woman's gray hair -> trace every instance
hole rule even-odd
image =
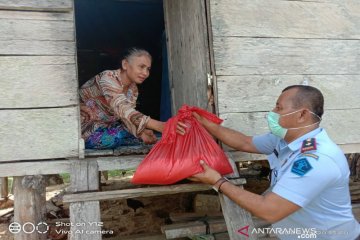
[[[151,61],[152,59],[152,57],[149,52],[143,49],[134,47],[132,47],[127,49],[126,49],[122,55],[120,62],[123,60],[128,60],[126,61],[131,62],[132,58],[136,57],[145,56],[149,57]]]

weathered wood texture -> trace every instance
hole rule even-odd
[[[251,229],[255,226],[252,220],[251,214],[239,206],[229,198],[225,195],[220,193],[219,196],[220,201],[228,232],[231,240],[239,240],[243,238],[237,231],[241,228],[245,226],[249,225]],[[226,176],[232,178],[236,178],[240,176],[237,168],[235,164],[233,159],[234,159],[232,155],[228,153],[229,159],[233,169],[233,173]],[[250,235],[248,239],[257,239],[255,235]],[[242,184],[240,187],[243,188]]]
[[[23,177],[14,177],[14,221],[20,224],[26,230],[13,235],[15,240],[43,240],[47,239],[47,234],[42,234],[37,231],[34,228],[30,223],[34,224],[36,227],[39,223],[39,232],[46,232],[46,225],[41,222],[45,222],[46,207],[45,188],[45,181],[42,176],[27,176]]]
[[[124,199],[129,198],[143,197],[158,196],[163,195],[180,193],[187,192],[192,192],[203,191],[212,189],[211,185],[199,183],[192,183],[190,184],[181,184],[143,188],[128,189],[100,192],[89,193],[69,194],[64,196],[64,202],[88,201],[99,200]],[[245,179],[237,179],[235,183],[238,184],[244,184],[246,183]]]
[[[75,46],[74,42],[62,41],[54,41],[46,40],[48,41],[32,40],[0,40],[0,55],[42,55],[46,56],[53,55],[57,55],[62,56],[66,55],[75,56]]]
[[[1,177],[0,180],[0,199],[7,199],[9,191],[8,190],[8,178],[6,177]]]
[[[100,208],[99,201],[89,201],[85,202],[78,202],[70,204],[70,222],[74,224],[71,226],[71,230],[72,234],[70,234],[69,239],[72,240],[101,240],[102,238],[101,231],[101,227],[97,224],[101,222],[100,217]]]
[[[358,75],[360,72],[360,62],[358,61],[360,57],[360,40],[354,40],[305,39],[262,38],[219,37],[214,37],[214,47],[216,70],[216,75],[245,75],[260,74],[264,75],[275,74],[279,75],[284,74],[324,74],[328,75],[335,74],[351,74]]]
[[[325,99],[325,112],[330,109],[332,110],[347,109],[360,109],[360,75],[309,75],[305,76],[301,75],[251,75],[249,76],[219,76],[217,81],[219,98],[223,101],[218,102],[219,110],[222,114],[236,112],[253,112],[268,111],[274,108],[277,99],[283,89],[289,85],[300,84],[306,78],[311,86],[315,86],[321,90]]]
[[[240,5],[236,0],[210,1],[210,11],[213,34],[213,44],[217,82],[219,116],[226,118],[225,125],[243,131],[249,135],[260,134],[268,131],[264,117],[264,113],[272,109],[282,89],[289,85],[300,84],[306,78],[310,85],[318,88],[325,94],[325,112],[323,124],[336,143],[341,144],[346,151],[354,152],[360,141],[356,120],[359,109],[360,94],[357,90],[360,86],[358,82],[360,74],[360,31],[358,27],[360,20],[360,2],[355,0],[305,1],[289,1],[243,0]]]
[[[37,175],[43,175],[63,173],[70,173],[71,169],[71,162],[68,160],[55,160],[51,160],[43,161],[33,161],[17,162],[5,163],[1,163],[0,172],[0,177],[10,176],[14,176]]]
[[[58,20],[58,16],[50,15],[46,13],[44,14],[44,18],[40,20],[32,19],[19,19],[23,12],[14,12],[14,19],[0,19],[0,40],[44,40],[67,41],[74,41],[74,30],[73,21],[68,21]],[[0,11],[0,17],[1,15],[3,11]],[[49,17],[45,20],[45,16]]]
[[[101,230],[101,226],[99,224],[101,220],[100,210],[100,206],[99,201],[79,201],[77,202],[72,202],[70,205],[70,222],[73,223],[70,228],[71,232],[69,239],[72,240],[102,240]],[[71,191],[75,192],[90,191],[95,191],[99,190],[99,171],[98,166],[96,160],[88,160],[82,159],[78,160],[72,161],[71,167],[72,169],[70,177],[71,179]]]
[[[2,75],[0,83],[0,89],[2,89],[2,93],[0,96],[0,108],[25,108],[48,107],[53,107],[73,105],[78,103],[78,98],[77,89],[78,87],[75,58],[74,56],[4,56],[0,58],[0,71]]]
[[[352,109],[351,111],[347,110],[329,110],[325,112],[323,120],[321,126],[323,126],[326,130],[329,135],[336,143],[340,144],[359,143],[360,141],[360,130],[358,127],[359,124],[358,117],[356,117],[360,115],[360,109]],[[230,128],[238,130],[244,133],[249,135],[254,134],[261,134],[269,132],[267,124],[265,117],[265,112],[254,112],[252,113],[229,113],[220,115],[221,118],[225,119],[224,126],[230,127]],[[351,130],[351,134],[347,131],[342,131],[345,129]]]
[[[183,237],[187,237],[191,238],[196,236],[197,235],[202,235],[206,234],[206,223],[202,221],[195,221],[191,222],[183,223],[178,223],[169,225],[165,225],[161,227],[161,231],[165,234],[167,240],[168,239],[174,239]],[[209,226],[210,233],[218,233],[226,231],[226,225],[223,219],[216,219],[214,220],[208,220],[207,222]]]
[[[211,18],[213,25],[213,32],[214,36],[246,36],[269,37],[300,38],[317,38],[360,39],[360,14],[359,16],[360,2],[357,0],[342,0],[320,1],[283,1],[275,0],[271,1],[265,0],[242,0],[240,5],[238,0],[211,0]]]
[[[167,26],[166,31],[168,43],[170,86],[172,92],[173,112],[176,113],[183,103],[206,108],[208,103],[207,94],[207,73],[210,73],[210,69],[208,43],[206,19],[205,10],[205,4],[203,0],[198,1],[188,0],[177,1],[165,0],[164,5],[165,21]]]
[[[91,190],[94,191],[99,190],[99,177],[98,179],[99,172],[98,165],[96,160],[87,160],[81,159],[83,160],[75,160],[71,162],[71,192],[79,192]]]
[[[76,107],[45,109],[19,110],[0,110],[0,135],[2,136],[0,140],[0,150],[1,154],[0,161],[8,161],[34,159],[46,159],[70,157],[74,157],[78,156],[78,146],[79,128],[78,124],[79,112],[77,105]]]
[[[72,0],[58,0],[54,1],[44,0],[0,0],[0,9],[19,10],[23,10],[44,11],[69,11],[73,8],[73,4]]]
[[[36,175],[42,175],[62,173],[70,173],[72,169],[74,160],[62,160],[48,159],[50,160],[36,161],[15,162],[7,163],[1,163],[0,172],[0,177],[13,176]],[[135,169],[140,163],[143,160],[144,156],[129,156],[113,157],[108,157],[92,158],[96,160],[100,171],[113,170],[117,169],[126,170],[131,170]],[[93,159],[84,159],[80,161],[90,161]]]
[[[15,20],[13,19],[21,20],[19,19],[26,20],[24,19],[33,20],[47,20],[45,21],[52,20],[56,20],[61,21],[59,20],[69,21],[73,21],[74,17],[73,13],[72,11],[68,12],[44,12],[26,11],[22,11],[4,10],[0,10],[0,19],[8,19]]]

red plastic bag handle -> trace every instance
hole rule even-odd
[[[217,124],[219,124],[223,122],[224,121],[216,116],[216,115],[206,111],[206,110],[193,106],[183,105],[179,110],[177,115],[167,121],[163,134],[162,141],[166,143],[169,143],[173,142],[176,136],[176,132],[177,122],[187,120],[191,122],[196,121],[195,117],[191,114],[194,112],[198,113],[201,116]]]

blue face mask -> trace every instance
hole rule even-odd
[[[299,129],[309,127],[314,125],[320,122],[321,120],[321,118],[316,114],[310,111],[310,113],[311,113],[319,118],[319,121],[315,123],[306,126],[295,128],[289,128],[287,129],[282,127],[279,123],[279,121],[280,117],[287,116],[295,113],[300,111],[302,110],[296,110],[296,111],[289,113],[281,115],[272,111],[271,111],[267,114],[267,118],[268,126],[272,134],[281,138],[285,138],[287,131],[293,129]]]

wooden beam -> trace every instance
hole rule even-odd
[[[71,230],[70,228],[71,233],[68,240],[102,240],[101,228],[100,211],[99,201],[88,201],[86,202],[76,202],[70,204],[70,222],[72,223]]]
[[[70,203],[70,221],[72,224],[70,229],[71,233],[69,239],[72,240],[102,240],[101,228],[102,224],[101,223],[100,206],[99,201],[94,201],[82,201],[74,202]],[[72,161],[71,182],[71,189],[73,192],[90,191],[95,191],[99,190],[99,171],[98,166],[96,160],[89,160],[82,159],[78,160]]]
[[[184,223],[180,223],[168,225],[165,225],[161,227],[161,231],[165,234],[167,240],[168,239],[172,239],[184,237],[192,237],[196,235],[207,234],[206,230],[207,230],[206,224],[208,224],[210,233],[217,233],[224,232],[227,230],[225,222],[223,219],[215,219],[213,220],[208,220],[205,222],[201,221],[197,221]]]
[[[14,240],[47,240],[47,233],[42,234],[34,228],[38,225],[41,227],[41,232],[46,232],[46,225],[41,222],[45,222],[46,207],[45,188],[45,181],[42,175],[35,176],[14,177],[14,221],[22,226],[25,232],[23,230],[16,234],[14,234]]]
[[[16,162],[12,162],[0,163],[0,177],[16,176],[33,175],[42,175],[64,173],[70,173],[72,169],[72,161],[76,161],[74,159],[70,160],[62,160],[48,159],[50,160],[30,161]],[[133,156],[116,156],[100,157],[81,159],[81,161],[86,161],[95,160],[98,165],[99,171],[116,170],[128,170],[135,169],[140,163],[145,156],[143,155],[135,155]]]
[[[100,200],[123,199],[141,197],[146,197],[163,195],[180,193],[185,192],[193,192],[210,190],[213,188],[209,185],[200,183],[191,183],[189,184],[182,184],[163,186],[152,187],[131,189],[118,190],[102,192],[93,192],[87,193],[69,194],[65,195],[63,199],[64,202],[68,202],[91,201]],[[246,183],[246,179],[237,179],[232,181],[237,185]]]
[[[5,201],[8,197],[8,192],[9,194],[8,187],[8,177],[1,177],[0,180],[0,199],[5,199]]]
[[[250,226],[251,230],[255,226],[252,220],[251,214],[239,206],[229,198],[225,195],[219,192],[219,196],[223,214],[226,222],[227,230],[231,240],[241,240],[242,236],[236,231],[245,226]],[[239,173],[237,168],[230,153],[228,153],[229,161],[233,169],[233,173],[226,177],[239,177]],[[252,240],[257,239],[256,236],[250,235],[248,239]],[[241,184],[240,188],[244,188]]]
[[[184,213],[170,213],[169,216],[172,222],[180,222],[191,221],[195,221],[201,218],[208,218],[210,219],[219,218],[223,219],[223,215],[222,212],[211,212],[207,213],[191,212],[186,212]]]

